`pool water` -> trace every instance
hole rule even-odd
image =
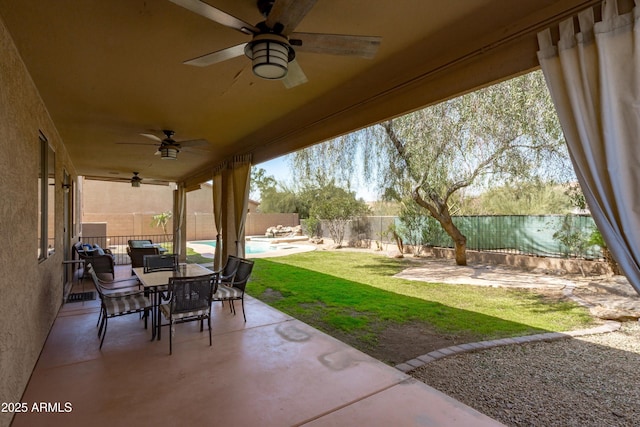
[[[261,242],[249,242],[251,241],[245,243],[245,250],[246,254],[258,254],[278,249],[278,248],[267,243]],[[190,241],[189,243],[205,245],[210,246],[215,249],[216,245],[216,240],[204,240],[202,241]]]

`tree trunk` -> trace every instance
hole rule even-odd
[[[457,265],[462,266],[467,266],[466,251],[466,238],[453,223],[450,217],[445,218],[447,219],[442,219],[436,218],[440,223],[443,228],[452,239],[453,239],[455,247],[455,260]]]
[[[419,189],[414,189],[413,198],[417,204],[428,210],[433,218],[437,220],[445,231],[452,239],[454,241],[455,257],[456,265],[465,266],[467,265],[466,253],[466,238],[454,224],[450,215],[446,201],[434,200],[436,197],[429,198],[433,205],[423,199],[419,193]]]
[[[621,275],[622,273],[618,264],[613,257],[611,253],[607,247],[602,247],[602,251],[605,262],[606,262],[612,271],[614,275]]]

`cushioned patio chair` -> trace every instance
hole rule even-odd
[[[238,266],[234,275],[229,281],[218,284],[217,289],[213,292],[212,301],[229,301],[231,312],[236,315],[234,301],[239,300],[241,301],[244,320],[246,323],[246,317],[244,307],[244,297],[246,285],[250,277],[254,263],[255,262],[245,259],[238,259]]]
[[[168,287],[170,296],[169,302],[160,306],[160,310],[165,318],[169,320],[170,332],[170,354],[172,354],[172,343],[176,324],[200,320],[200,330],[203,331],[203,320],[207,320],[210,347],[212,344],[212,338],[210,317],[211,301],[212,294],[216,285],[213,279],[213,275],[204,275],[206,276],[188,277],[176,277],[170,278]]]
[[[131,260],[131,264],[132,268],[144,267],[144,257],[147,255],[159,255],[159,249],[155,247],[143,247],[139,248],[135,247],[128,247],[127,252]]]
[[[84,260],[85,266],[90,263],[93,267],[95,272],[98,274],[111,274],[112,278],[115,279],[115,262],[113,253],[108,249],[104,249],[97,245],[91,245],[80,242],[76,242],[73,247],[73,251],[77,254],[78,258]],[[86,268],[82,275],[87,275]]]
[[[101,287],[103,292],[110,297],[122,297],[130,295],[135,295],[141,292],[145,292],[142,288],[140,281],[136,278],[132,278],[128,279],[107,281],[97,277],[99,284]],[[96,326],[99,325],[102,318],[102,309],[99,313],[98,321]],[[141,313],[141,318],[143,317],[144,313]],[[90,275],[87,270],[87,275],[90,276]],[[146,292],[144,296],[148,296]]]
[[[225,264],[220,270],[214,271],[215,279],[219,284],[224,283],[228,284],[232,279],[236,272],[240,262],[241,258],[231,255],[229,255]]]
[[[229,285],[234,276],[236,272],[241,258],[232,255],[228,255],[227,261],[224,266],[220,270],[214,271],[214,279],[218,285]],[[222,305],[224,305],[224,300],[221,300]]]
[[[144,291],[109,292],[109,289],[105,288],[97,276],[91,264],[88,264],[87,269],[93,280],[94,285],[99,295],[101,302],[99,321],[98,337],[101,338],[100,345],[100,349],[102,348],[107,329],[108,321],[109,318],[117,317],[129,314],[140,313],[144,314],[145,324],[145,330],[147,327],[148,312],[152,309],[153,305],[150,299],[144,295]]]
[[[129,248],[138,248],[151,247],[153,244],[152,240],[146,239],[134,240],[136,239],[130,239],[132,240],[128,240],[128,244]]]

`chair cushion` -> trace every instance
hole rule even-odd
[[[218,287],[217,291],[213,295],[213,300],[230,299],[236,299],[241,298],[243,294],[242,290],[234,287],[226,286],[223,285]]]
[[[174,319],[180,319],[190,317],[195,317],[209,314],[209,308],[207,308],[190,312],[174,313],[173,316]],[[159,306],[162,313],[166,319],[170,319],[171,315],[170,310],[170,304],[164,304]]]
[[[144,296],[144,292],[138,289],[139,290],[133,290],[133,289],[129,291],[123,291],[109,292],[108,290],[104,293],[109,297],[132,297],[141,295]]]
[[[134,295],[133,294],[122,297],[117,297],[105,296],[103,303],[108,315],[110,316],[130,313],[142,310],[142,309],[151,307],[152,305],[151,301],[142,294]]]

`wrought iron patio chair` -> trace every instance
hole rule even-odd
[[[232,279],[235,274],[240,262],[241,258],[237,257],[233,255],[229,255],[225,264],[220,270],[214,271],[215,279],[218,283],[229,283]]]
[[[121,297],[138,294],[145,291],[141,288],[141,284],[137,278],[133,278],[118,280],[102,280],[96,273],[96,277],[103,292],[110,297]],[[87,276],[90,276],[89,269],[89,264],[95,272],[94,264],[88,263],[86,268],[87,270]],[[97,325],[98,326],[102,318],[102,310],[100,310]],[[141,319],[144,314],[145,313],[141,313]],[[144,296],[147,296],[146,292]]]
[[[169,279],[169,302],[160,306],[160,310],[164,316],[169,321],[170,331],[170,354],[172,354],[172,343],[176,324],[200,320],[200,330],[203,331],[203,321],[207,320],[210,347],[212,344],[211,321],[210,322],[211,299],[215,286],[214,277],[211,273],[210,275],[191,277],[174,277]]]
[[[178,254],[166,254],[162,255],[158,254],[152,255],[145,255],[143,258],[143,262],[144,274],[152,271],[176,271],[178,267]]]
[[[144,267],[144,256],[149,255],[159,255],[160,253],[159,249],[155,247],[143,247],[139,248],[135,247],[128,247],[127,252],[131,260],[132,269],[135,268]],[[132,273],[133,276],[133,270]]]
[[[115,280],[115,262],[113,253],[108,249],[103,249],[98,246],[94,246],[80,242],[76,242],[72,248],[73,252],[77,255],[78,259],[84,260],[84,264],[85,266],[90,263],[93,265],[94,271],[98,274],[110,274]],[[83,273],[83,277],[87,277],[89,273],[85,270]]]
[[[150,299],[145,296],[143,291],[109,292],[109,289],[105,288],[97,276],[91,263],[87,267],[100,298],[101,302],[100,314],[98,322],[98,337],[101,338],[100,345],[101,350],[106,335],[108,319],[114,317],[137,313],[143,313],[145,321],[145,330],[147,327],[148,312],[152,309],[152,303]]]
[[[222,285],[229,286],[231,281],[236,273],[241,258],[237,257],[233,255],[229,255],[225,264],[220,270],[214,271],[214,279],[219,286]],[[224,300],[221,300],[222,305],[224,305]]]
[[[212,301],[229,301],[231,312],[236,315],[234,301],[239,300],[241,301],[244,320],[246,323],[246,316],[244,306],[244,297],[246,285],[250,277],[253,268],[254,262],[246,259],[238,259],[238,266],[234,275],[229,281],[219,284],[213,294]]]

